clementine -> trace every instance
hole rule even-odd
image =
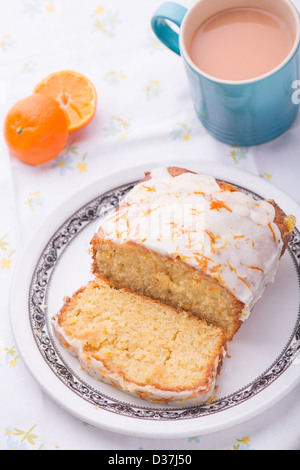
[[[30,165],[38,165],[46,162],[58,156],[66,144],[69,135],[68,126],[68,121],[63,111],[54,99],[41,94],[33,94],[33,95],[19,101],[11,108],[7,114],[4,124],[4,136],[9,149],[11,153],[24,162]]]
[[[97,104],[97,93],[95,87],[89,79],[83,75],[77,72],[66,70],[68,71],[59,71],[48,76],[39,83],[38,83],[34,89],[34,93],[40,93],[49,96],[57,101],[60,106],[65,112],[68,117],[69,123],[69,132],[72,133],[87,126],[95,115]]]

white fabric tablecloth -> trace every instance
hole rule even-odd
[[[99,103],[96,116],[87,128],[71,136],[67,147],[56,160],[38,167],[27,166],[9,155],[1,130],[0,137],[0,401],[0,448],[25,450],[120,449],[136,450],[140,449],[287,450],[300,450],[300,385],[272,408],[247,422],[221,432],[173,440],[146,439],[107,432],[80,421],[62,410],[43,392],[28,372],[19,354],[11,329],[9,315],[9,291],[15,266],[25,244],[31,236],[36,226],[66,199],[80,189],[110,173],[138,165],[167,160],[182,161],[195,159],[221,162],[261,176],[283,190],[299,203],[300,147],[300,114],[290,129],[275,141],[253,148],[235,148],[217,141],[206,132],[196,118],[190,99],[186,76],[179,58],[158,42],[150,28],[150,18],[162,0],[0,0],[0,107],[1,129],[7,111],[15,102],[31,93],[36,83],[52,72],[69,69],[83,73],[93,81],[99,94]],[[193,6],[194,0],[180,2],[187,7]],[[300,0],[294,2],[300,9]]]

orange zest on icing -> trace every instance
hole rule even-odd
[[[194,208],[191,208],[190,211],[192,215],[196,215],[200,216],[204,213],[198,209]]]
[[[276,243],[276,236],[273,229],[271,225],[271,223],[268,224],[268,225],[272,233],[274,242]]]
[[[250,290],[250,287],[248,283],[242,278],[239,276],[237,276],[240,281],[242,281]]]
[[[151,187],[143,185],[143,189],[144,188],[149,192],[156,192],[156,190],[154,186]]]
[[[253,269],[258,270],[262,272],[263,272],[265,271],[261,268],[256,266],[251,266],[253,265],[247,267],[250,269]]]
[[[220,211],[221,209],[225,209],[229,211],[229,212],[233,212],[232,211],[223,201],[217,200],[212,200],[210,204],[210,208],[211,210],[215,210]]]
[[[231,265],[229,261],[228,260],[228,265],[231,271],[232,271],[236,274],[237,273],[236,268],[235,268]]]
[[[199,255],[200,256],[196,255],[195,254],[195,258],[201,270],[202,269],[206,269],[207,267],[208,261],[212,261],[211,259],[205,256]]]
[[[114,222],[118,222],[119,221],[123,218],[124,218],[124,214],[121,212],[116,212],[111,218],[110,220]]]
[[[195,191],[191,193],[188,193],[188,195],[196,194],[197,195],[201,195],[205,196],[205,193],[201,191]]]
[[[204,230],[205,233],[209,236],[212,243],[215,243],[215,236],[208,230]]]
[[[153,208],[149,208],[145,211],[144,211],[143,215],[147,217],[151,215],[151,213],[160,208],[161,207],[162,207],[161,205]]]
[[[204,230],[205,233],[209,236],[210,240],[210,242],[211,252],[214,253],[216,252],[216,250],[213,245],[216,243],[216,238],[214,234],[208,230]]]
[[[218,265],[217,265],[211,268],[211,273],[214,274],[214,273],[219,271],[222,267],[224,265],[220,264]]]

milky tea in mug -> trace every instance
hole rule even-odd
[[[260,8],[241,7],[224,10],[212,16],[202,23],[196,31],[191,42],[189,54],[192,61],[198,68],[209,75],[222,80],[235,81],[250,80],[263,75],[276,68],[287,56],[291,50],[294,42],[294,36],[288,24],[281,17]]]

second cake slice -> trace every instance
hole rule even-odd
[[[77,356],[84,370],[99,379],[146,400],[177,403],[189,401],[196,403],[205,402],[213,392],[217,374],[220,369],[226,351],[225,335],[220,328],[208,325],[203,321],[189,314],[124,289],[117,290],[107,282],[97,279],[78,291],[70,298],[66,298],[63,308],[52,320],[54,330],[60,342],[73,354]]]

